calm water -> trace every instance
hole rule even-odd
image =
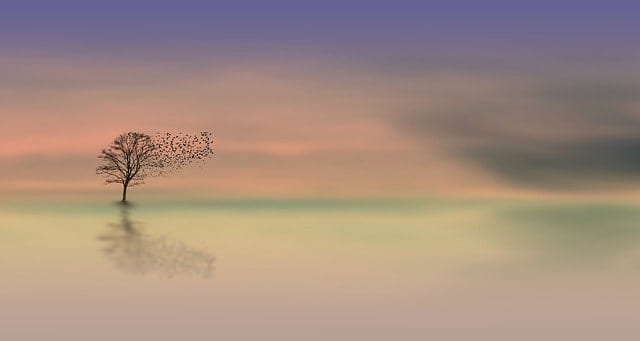
[[[640,332],[640,207],[611,203],[447,201],[333,201],[239,200],[235,201],[166,202],[141,203],[128,208],[99,202],[77,203],[29,202],[0,204],[0,340],[457,340],[636,340]]]

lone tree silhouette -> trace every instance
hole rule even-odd
[[[202,132],[198,135],[162,133],[158,133],[154,137],[140,132],[129,132],[120,135],[105,149],[98,155],[99,163],[95,173],[105,176],[105,184],[117,183],[123,185],[122,198],[122,204],[127,203],[127,187],[143,184],[146,178],[174,173],[194,162],[202,162],[213,155],[211,132]]]

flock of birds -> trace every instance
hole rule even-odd
[[[157,160],[158,175],[171,173],[182,170],[186,166],[196,163],[202,166],[206,160],[211,158],[214,152],[213,147],[213,138],[211,132],[202,132],[195,135],[183,133],[172,134],[168,132],[166,133],[158,133],[153,136],[153,142],[155,146],[155,152]]]

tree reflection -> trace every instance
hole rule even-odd
[[[131,206],[122,205],[120,222],[109,224],[109,231],[97,238],[106,244],[103,252],[117,267],[127,272],[138,274],[157,273],[170,277],[183,274],[193,275],[205,278],[211,277],[214,267],[214,256],[208,252],[191,248],[180,241],[162,236],[153,236],[145,234],[139,226],[140,224],[131,220],[130,215]]]

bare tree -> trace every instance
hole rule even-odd
[[[159,148],[153,142],[150,136],[142,133],[134,132],[130,132],[121,135],[116,138],[107,149],[103,149],[99,157],[100,163],[96,170],[97,174],[106,176],[105,184],[118,183],[123,185],[122,200],[124,204],[127,200],[127,190],[129,186],[134,186],[144,183],[144,179],[149,175],[150,170],[161,166],[154,152]]]
[[[127,187],[143,184],[146,178],[173,173],[196,161],[202,162],[213,155],[211,132],[203,132],[198,135],[192,135],[180,133],[176,135],[169,133],[157,134],[153,137],[139,132],[130,132],[119,135],[105,150],[104,148],[98,157],[100,162],[96,170],[96,174],[105,175],[105,184],[117,183],[123,185],[122,203],[127,203]]]

